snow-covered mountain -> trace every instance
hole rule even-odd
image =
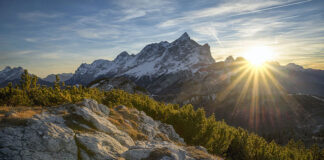
[[[20,67],[11,67],[7,66],[1,71],[0,72],[0,87],[4,87],[7,86],[8,83],[11,82],[13,83],[13,85],[19,84],[21,78],[21,74],[24,72],[24,68]],[[46,85],[50,86],[53,85],[49,82],[43,80],[39,78],[38,79],[38,84],[42,85]],[[29,75],[34,75],[32,74],[31,74]]]
[[[201,45],[191,39],[187,33],[184,33],[181,37],[171,43],[164,41],[147,45],[136,55],[131,55],[124,51],[117,56],[113,61],[105,60],[97,60],[90,64],[83,63],[76,71],[74,75],[67,83],[72,84],[87,84],[100,77],[116,77],[123,76],[132,77],[138,79],[145,76],[146,77],[155,78],[164,75],[173,74],[182,71],[187,71],[193,73],[206,66],[215,63],[215,62],[211,55],[210,48],[208,44]]]
[[[51,74],[44,78],[43,79],[44,81],[53,82],[56,80],[56,75],[58,75],[60,79],[60,81],[64,82],[65,81],[69,79],[73,76],[73,73],[64,73],[60,74]]]
[[[0,84],[1,84],[8,81],[12,81],[16,79],[20,79],[20,78],[21,75],[24,71],[22,67],[16,67],[10,68],[12,67],[8,66],[6,67],[1,71],[0,72]]]

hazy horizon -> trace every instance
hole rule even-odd
[[[189,34],[191,38],[201,44],[207,43],[210,45],[213,58],[217,61],[221,61],[231,55],[235,57],[242,56],[248,48],[261,45],[270,47],[276,55],[273,60],[277,61],[281,64],[294,63],[304,66],[305,68],[324,69],[324,12],[324,2],[319,0],[253,1],[219,1],[215,2],[205,1],[131,1],[127,0],[115,1],[64,1],[47,1],[33,0],[26,3],[22,1],[0,1],[1,12],[0,37],[0,70],[7,66],[21,66],[41,77],[54,73],[73,73],[81,63],[90,63],[97,59],[104,59],[113,60],[120,52],[125,51],[131,54],[137,54],[145,45],[162,41],[172,42],[185,32]],[[193,4],[189,6],[183,5],[186,3]]]

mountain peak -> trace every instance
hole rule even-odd
[[[11,70],[11,67],[10,66],[6,66],[3,71],[7,71]]]
[[[176,40],[190,40],[190,38],[187,32],[185,32]]]
[[[225,63],[228,64],[234,62],[234,60],[233,56],[229,56],[225,59]]]
[[[129,56],[128,52],[124,51],[122,52],[117,56],[123,56],[121,57]]]
[[[115,59],[114,62],[118,63],[126,61],[131,55],[129,55],[129,53],[125,51],[121,52]]]

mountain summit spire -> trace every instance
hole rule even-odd
[[[180,40],[189,40],[190,38],[187,32],[185,32],[177,39]]]

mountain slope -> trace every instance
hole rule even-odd
[[[72,73],[64,73],[60,74],[51,74],[47,76],[44,78],[42,79],[45,81],[50,82],[54,82],[56,79],[56,75],[58,75],[60,79],[60,81],[64,82],[65,81],[71,78],[73,75]]]
[[[118,89],[123,90],[129,93],[133,93],[149,95],[151,94],[144,88],[139,86],[133,82],[133,81],[126,77],[115,77],[113,78],[108,78],[98,79],[92,82],[88,85],[91,88],[98,88],[101,90],[105,91],[109,91],[114,89]]]

